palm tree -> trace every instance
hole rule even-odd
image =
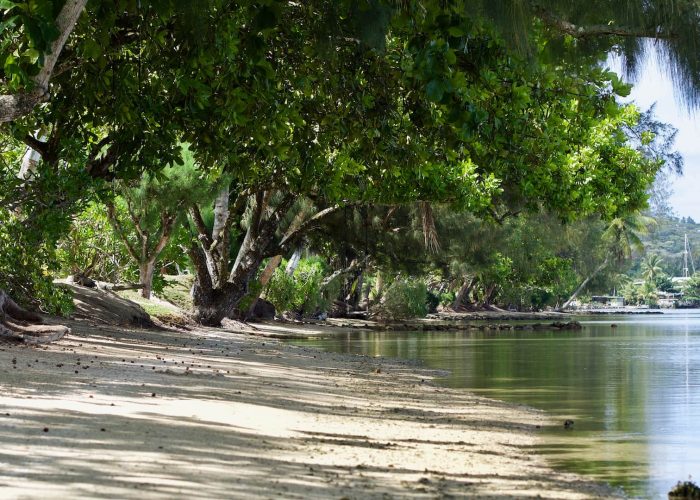
[[[603,234],[603,241],[607,248],[607,255],[616,263],[622,263],[630,258],[635,250],[641,252],[645,248],[639,236],[647,233],[657,224],[655,219],[638,213],[634,213],[621,217],[616,218],[611,221]]]
[[[590,281],[611,263],[619,264],[630,258],[635,250],[642,252],[644,247],[639,235],[647,234],[651,228],[656,225],[656,220],[637,212],[613,219],[608,225],[602,236],[602,241],[605,246],[605,259],[594,270],[577,288],[571,296],[560,309],[565,310],[570,304],[587,285]]]
[[[650,254],[645,257],[641,264],[642,270],[642,277],[649,283],[655,283],[656,278],[657,278],[664,272],[661,263],[664,261],[658,255],[654,254]]]

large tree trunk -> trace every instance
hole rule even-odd
[[[226,318],[232,318],[236,317],[236,309],[240,301],[245,295],[245,288],[236,287],[234,284],[225,283],[224,287],[215,289],[211,288],[208,289],[199,287],[196,282],[193,294],[193,301],[195,309],[195,320],[206,326],[220,326],[222,321]]]
[[[248,318],[252,316],[260,296],[267,286],[275,272],[281,263],[283,256],[279,254],[270,258],[265,268],[261,274],[259,280],[259,287],[256,295],[251,302],[251,303],[245,316]]]
[[[476,282],[476,278],[472,277],[471,279],[466,279],[460,289],[456,295],[452,305],[452,310],[457,311],[462,310],[464,305],[465,299],[467,299],[473,287]]]
[[[25,310],[17,305],[3,290],[0,290],[0,339],[7,339],[20,342],[31,343],[46,343],[57,340],[61,338],[71,330],[67,327],[62,325],[42,325],[43,320],[39,315]]]
[[[227,278],[212,279],[211,270],[217,273],[216,267],[209,264],[210,259],[207,255],[207,237],[200,238],[200,245],[190,252],[197,274],[193,294],[196,321],[208,326],[219,326],[223,318],[238,318],[245,315],[247,311],[238,311],[238,305],[248,292],[248,286],[271,247],[278,221],[275,217],[264,219],[263,215],[267,211],[269,200],[269,193],[257,193],[249,226],[232,268]],[[281,203],[277,210],[285,212],[292,200],[291,195],[287,201]]]
[[[193,297],[195,309],[195,319],[203,325],[212,326],[219,326],[224,318],[238,318],[244,316],[248,311],[238,311],[238,304],[248,292],[248,284],[254,279],[258,269],[265,257],[265,249],[268,242],[257,240],[246,245],[239,252],[237,260],[238,264],[233,270],[227,281],[223,286],[215,288],[204,283],[198,278],[195,282]]]
[[[151,299],[153,281],[153,277],[155,268],[155,259],[150,259],[146,261],[139,264],[139,282],[142,286],[141,294],[143,298],[147,299]]]

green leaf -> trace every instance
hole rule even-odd
[[[254,26],[261,31],[273,28],[277,26],[278,22],[278,14],[275,9],[270,6],[264,6],[259,9],[254,21]]]
[[[430,81],[426,87],[426,92],[427,96],[431,101],[436,102],[440,102],[444,96],[445,90],[444,81],[437,79],[435,79]]]
[[[102,49],[96,41],[91,39],[87,39],[83,46],[83,52],[86,57],[94,60],[98,58],[102,53]]]
[[[23,55],[28,59],[31,64],[35,64],[39,59],[42,54],[36,49],[34,48],[30,48],[25,51]]]

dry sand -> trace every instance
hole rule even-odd
[[[435,374],[410,364],[356,356],[336,355],[284,344],[277,340],[211,329],[184,331],[137,330],[72,321],[73,333],[60,342],[39,348],[0,343],[0,498],[347,498],[445,498],[458,497],[509,498],[610,498],[616,492],[580,477],[553,471],[533,450],[540,440],[538,426],[556,425],[539,412],[432,385]]]

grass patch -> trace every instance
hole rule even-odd
[[[178,276],[164,276],[166,284],[162,292],[153,295],[151,300],[143,298],[139,290],[127,290],[116,292],[121,297],[136,303],[144,309],[151,317],[156,318],[167,324],[180,325],[190,324],[191,320],[186,314],[193,310],[193,306],[190,291],[195,278],[190,275],[180,275]]]
[[[175,305],[184,311],[191,312],[193,309],[193,304],[190,292],[194,282],[194,275],[167,275],[163,277],[167,283],[162,292],[157,295],[163,299]]]

